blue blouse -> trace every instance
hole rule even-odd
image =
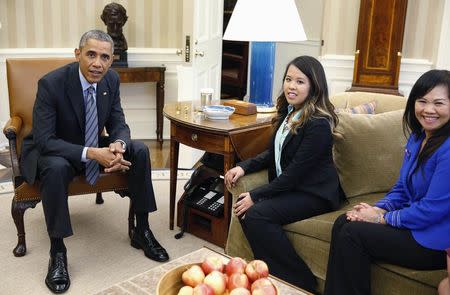
[[[415,171],[417,160],[424,134],[418,137],[411,135],[407,143],[403,162],[399,178],[397,182],[386,196],[374,205],[388,211],[384,216],[386,223],[394,227],[410,229],[416,241],[423,246],[429,248],[437,250],[444,250],[450,247],[450,138],[447,139],[426,161],[422,166]]]

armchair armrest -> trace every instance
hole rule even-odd
[[[264,170],[253,173],[244,176],[239,179],[238,180],[235,187],[227,189],[232,193],[233,197],[233,202],[234,204],[234,199],[242,193],[247,192],[268,182],[268,179],[267,170]]]
[[[21,129],[22,125],[22,120],[20,117],[16,116],[10,118],[4,127],[3,132],[8,139],[14,139]]]
[[[238,256],[246,259],[249,261],[254,259],[254,257],[250,246],[244,234],[238,218],[232,213],[226,246],[224,252],[231,256]],[[227,189],[232,194],[233,198],[232,204],[234,204],[238,196],[243,192],[247,192],[268,182],[268,174],[267,170],[264,170],[246,175],[240,178],[237,182],[235,187]]]
[[[10,118],[4,127],[3,132],[7,138],[9,142],[10,152],[10,157],[12,166],[13,176],[14,182],[16,187],[20,185],[22,181],[19,165],[18,156],[16,146],[16,138],[17,134],[21,131],[23,121],[19,116],[15,116]]]

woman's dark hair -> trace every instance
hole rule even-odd
[[[313,57],[309,56],[299,56],[287,64],[283,77],[283,85],[288,70],[291,65],[299,69],[310,80],[310,88],[309,93],[302,106],[303,111],[298,121],[293,123],[291,129],[295,133],[296,128],[301,126],[310,119],[313,118],[324,117],[329,121],[332,132],[333,131],[338,122],[338,117],[334,111],[334,107],[329,100],[327,81],[323,67],[319,61]],[[284,90],[277,99],[277,107],[278,115],[276,119],[278,126],[281,124],[282,118],[288,113],[288,103],[284,93]]]
[[[423,130],[422,126],[417,118],[415,114],[415,104],[416,100],[421,99],[434,88],[441,85],[447,88],[447,92],[450,96],[450,71],[446,70],[430,70],[422,75],[415,83],[412,88],[407,102],[403,119],[403,130],[405,134],[412,134],[416,136],[420,136]],[[421,166],[446,140],[449,136],[450,132],[450,119],[446,124],[439,129],[435,131],[427,141],[418,156],[418,162],[417,167]]]

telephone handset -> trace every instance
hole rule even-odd
[[[223,179],[220,175],[219,177],[210,177],[205,180],[200,184],[194,185],[189,180],[186,184],[184,188],[187,193],[185,201],[187,205],[207,213],[214,216],[219,217],[223,215],[224,207]]]

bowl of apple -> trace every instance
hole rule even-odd
[[[176,267],[167,272],[158,282],[156,294],[159,295],[255,295],[275,295],[279,294],[278,290],[269,277],[269,270],[267,264],[261,260],[254,260],[248,263],[243,259],[239,257],[234,257],[225,262],[222,256],[213,255],[205,258],[203,262],[188,264]]]

